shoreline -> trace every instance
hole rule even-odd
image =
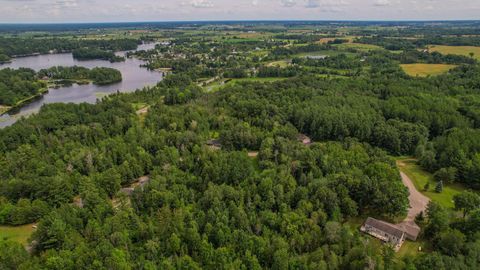
[[[35,99],[40,97],[49,92],[49,88],[47,87],[40,89],[37,94],[34,95],[21,100],[14,105],[10,106],[2,105],[0,105],[0,116],[4,115],[12,111],[12,110],[17,109],[21,107]],[[1,108],[4,108],[4,110],[1,110]]]

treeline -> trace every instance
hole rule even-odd
[[[474,35],[470,36],[445,36],[441,35],[433,36],[428,34],[424,37],[420,38],[409,38],[411,39],[376,35],[378,36],[364,37],[356,38],[356,42],[375,45],[380,46],[388,50],[412,50],[418,48],[424,48],[429,45],[436,45],[459,46],[480,46],[480,37]]]
[[[325,50],[331,50],[335,49],[335,48],[329,45],[315,44],[310,44],[306,45],[303,45],[286,47],[282,46],[276,47],[271,50],[269,56],[266,58],[269,60],[274,60],[288,57],[296,54],[310,52],[315,52]]]
[[[62,52],[71,52],[74,50],[82,48],[99,49],[109,51],[116,51],[133,50],[137,48],[141,41],[133,39],[94,40],[73,39],[61,38],[23,38],[13,37],[15,38],[0,37],[0,52],[10,57],[15,56],[29,55],[35,53],[46,54],[51,51]]]
[[[46,84],[42,82],[38,81],[35,71],[30,69],[25,68],[21,68],[16,70],[8,68],[4,69],[0,69],[0,105],[14,106],[19,102],[25,99],[35,95],[39,94],[41,90],[46,88]]]
[[[414,50],[403,51],[403,52],[399,54],[390,54],[390,58],[400,61],[400,63],[405,64],[417,63],[440,64],[442,63],[447,64],[473,64],[477,61],[474,58],[466,56],[450,54],[444,55],[437,52],[433,52]]]
[[[37,221],[49,212],[50,208],[46,202],[41,200],[36,200],[32,202],[27,199],[21,199],[15,204],[11,203],[6,199],[4,197],[0,197],[0,224],[5,224],[14,226],[32,223]]]
[[[455,210],[463,212],[463,216],[453,220],[450,217],[451,212],[438,204],[431,202],[428,206],[426,213],[418,215],[415,222],[423,228],[423,237],[431,243],[434,251],[418,257],[415,262],[417,269],[426,269],[430,268],[445,269],[477,269],[480,265],[478,255],[480,251],[480,241],[477,236],[480,231],[480,196],[476,193],[467,191],[454,197]]]
[[[122,76],[121,72],[117,70],[112,68],[98,67],[90,69],[83,67],[76,66],[70,67],[65,67],[59,66],[47,69],[43,69],[38,72],[37,75],[40,79],[46,78],[54,80],[73,80],[71,81],[80,80],[91,80],[94,84],[103,85],[110,84],[122,81]]]

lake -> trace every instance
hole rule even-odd
[[[102,86],[90,84],[86,85],[79,85],[75,84],[68,87],[50,88],[48,93],[30,103],[26,104],[20,108],[0,116],[0,129],[12,125],[22,116],[27,116],[37,112],[44,104],[61,102],[64,103],[83,103],[81,102],[95,103],[98,98],[118,91],[123,92],[130,92],[148,86],[154,85],[162,79],[162,72],[150,71],[139,66],[145,62],[135,58],[127,58],[125,62],[110,63],[109,61],[97,60],[78,61],[74,59],[71,53],[63,53],[61,54],[52,54],[14,58],[11,63],[0,65],[0,69],[7,68],[12,68],[16,69],[22,67],[33,69],[37,71],[55,66],[72,66],[76,65],[88,68],[101,67],[108,67],[118,69],[122,74],[123,82]],[[155,48],[155,43],[139,45],[138,50],[146,50]],[[126,52],[118,52],[117,55],[124,56]]]

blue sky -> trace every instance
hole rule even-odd
[[[168,0],[138,0],[134,1],[120,0],[0,0],[0,23],[59,22],[102,22],[137,21],[214,20],[263,20],[286,19],[311,20],[441,20],[464,19],[480,19],[480,0],[182,0],[178,1]]]

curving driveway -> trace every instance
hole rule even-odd
[[[418,191],[412,181],[405,173],[401,172],[400,172],[403,184],[408,188],[410,194],[409,197],[410,206],[407,217],[404,221],[414,221],[416,216],[421,212],[426,210],[427,206],[430,201],[430,199]]]
[[[404,173],[400,172],[403,184],[408,188],[409,192],[409,201],[410,207],[406,219],[402,222],[396,225],[401,228],[409,234],[415,236],[413,240],[416,240],[416,235],[420,232],[420,228],[415,222],[415,218],[419,213],[423,211],[425,212],[429,202],[430,202],[430,199],[418,191],[410,178]]]

